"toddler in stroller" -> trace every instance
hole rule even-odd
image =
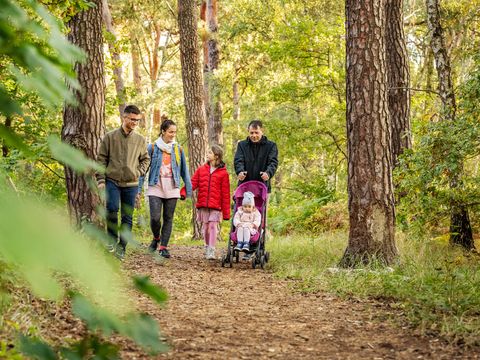
[[[263,269],[269,258],[269,253],[265,251],[266,231],[265,232],[268,190],[265,184],[259,181],[248,181],[239,185],[235,191],[233,196],[234,204],[234,216],[231,225],[230,235],[226,254],[222,258],[222,266],[227,266],[232,267],[234,259],[238,264],[240,252],[244,252],[243,260],[248,260],[252,259],[252,267],[255,268],[259,264]]]
[[[243,194],[242,206],[237,209],[233,221],[233,225],[236,227],[237,243],[235,250],[248,252],[250,249],[250,240],[251,236],[256,235],[261,224],[261,214],[255,206],[254,195],[252,192],[248,191]]]

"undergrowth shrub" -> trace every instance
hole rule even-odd
[[[336,267],[346,246],[348,236],[344,233],[327,233],[320,236],[309,236],[277,237],[269,244],[272,253],[270,265],[279,277],[296,279],[299,291],[328,291],[347,298],[377,299],[386,302],[404,314],[404,319],[424,333],[437,333],[454,343],[473,345],[480,345],[480,265],[478,254],[465,252],[458,248],[448,247],[448,235],[432,239],[418,238],[399,233],[397,237],[400,254],[400,262],[392,268],[385,268],[374,264],[366,268],[353,270],[340,269]],[[393,316],[399,315],[395,312]]]

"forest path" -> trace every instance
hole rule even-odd
[[[138,300],[140,309],[157,318],[163,334],[172,348],[169,352],[155,357],[161,359],[329,359],[480,359],[480,353],[448,345],[432,337],[416,336],[411,329],[396,326],[389,321],[386,307],[378,303],[345,301],[324,293],[304,294],[293,292],[288,281],[277,279],[267,271],[252,269],[250,263],[234,264],[233,268],[222,268],[219,261],[208,261],[203,258],[203,249],[198,246],[172,246],[172,257],[162,265],[157,264],[148,254],[136,252],[130,255],[125,262],[125,268],[132,274],[150,274],[153,282],[167,288],[170,298],[165,308],[160,308],[147,298],[140,296]],[[122,353],[122,358],[151,358],[127,346]]]

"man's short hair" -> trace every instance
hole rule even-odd
[[[263,128],[263,126],[262,121],[258,120],[252,120],[248,125],[248,129],[252,128],[251,127],[256,129],[257,128]]]
[[[127,106],[126,106],[123,112],[125,114],[131,114],[140,115],[141,113],[140,109],[135,105],[129,105]]]

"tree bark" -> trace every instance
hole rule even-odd
[[[443,31],[440,21],[440,17],[439,4],[437,0],[426,0],[428,29],[431,34],[431,39],[430,43],[436,67],[438,79],[438,92],[442,102],[442,113],[444,121],[455,122],[456,112],[456,100],[453,86],[451,73],[450,58],[446,49]],[[469,250],[475,248],[468,210],[465,206],[456,203],[452,200],[451,205],[450,230],[450,243],[460,245]],[[463,170],[463,164],[459,163],[456,171],[452,171],[450,175],[451,179],[450,185],[451,189],[456,189],[461,186]]]
[[[208,138],[210,144],[219,144],[223,145],[222,107],[220,96],[220,85],[218,80],[217,73],[219,62],[218,30],[217,11],[217,0],[206,0],[202,6],[202,11],[205,7],[204,16],[207,29],[206,33],[207,35],[204,39],[204,77],[205,103],[208,126]]]
[[[4,158],[9,156],[10,150],[9,148],[4,141],[2,145],[2,154]],[[5,123],[6,124],[4,124],[7,129],[11,129],[12,121],[12,117],[10,116],[6,116]]]
[[[70,31],[68,38],[71,42],[85,51],[88,60],[82,64],[76,63],[75,70],[81,87],[81,91],[74,91],[79,106],[66,106],[63,115],[62,140],[85,153],[90,159],[96,159],[100,142],[104,134],[105,87],[104,76],[103,42],[102,29],[102,0],[93,0],[95,6],[79,13],[72,18],[68,24]],[[95,222],[99,220],[95,210],[101,201],[92,189],[95,179],[93,174],[83,175],[76,174],[71,168],[65,167],[65,172],[69,209],[72,217],[78,225],[84,220]]]
[[[233,110],[232,117],[237,129],[232,134],[232,147],[233,155],[235,154],[236,150],[239,140],[239,135],[241,131],[239,122],[240,120],[240,102],[239,79],[239,74],[240,70],[238,66],[235,66],[235,70],[232,87],[232,96]]]
[[[392,264],[398,255],[395,243],[395,215],[392,176],[391,142],[390,135],[391,124],[388,111],[385,31],[385,0],[346,0],[347,36],[346,44],[347,78],[347,103],[348,171],[349,217],[350,222],[349,241],[340,265],[346,267],[351,267],[377,260],[385,264]]]
[[[150,72],[151,88],[152,94],[155,94],[157,87],[159,72],[161,65],[159,54],[159,49],[161,33],[161,25],[157,22],[154,27],[155,31],[155,36],[154,43],[153,47],[150,52],[151,56],[150,65]],[[161,111],[158,106],[158,103],[156,99],[154,99],[153,110],[153,127],[159,130],[161,122]]]
[[[136,49],[135,38],[134,34],[130,33],[130,37],[131,41],[130,44],[132,63],[132,73],[133,81],[135,89],[138,94],[142,94],[142,82],[140,68],[140,61],[138,52]]]
[[[178,19],[180,38],[180,53],[186,120],[187,136],[189,152],[189,166],[191,174],[200,166],[205,162],[207,150],[207,127],[203,96],[201,67],[199,56],[199,48],[197,40],[197,9],[195,0],[178,0]],[[193,205],[193,215],[192,220],[194,227],[193,237],[196,239],[201,239],[201,224],[196,221],[196,209]],[[193,204],[196,204],[196,195],[193,196]]]
[[[409,63],[403,26],[403,0],[386,0],[386,49],[386,53],[388,84],[388,105],[392,128],[392,163],[394,167],[398,164],[398,157],[403,153],[404,149],[410,149],[412,145],[411,141],[410,120],[410,80]]]
[[[102,0],[103,14],[103,19],[107,33],[109,33],[109,39],[107,39],[110,55],[112,59],[114,82],[116,90],[118,107],[120,118],[122,115],[125,107],[126,97],[125,88],[122,74],[123,72],[122,67],[122,63],[120,55],[118,48],[117,40],[117,36],[114,28],[110,11],[107,0]]]

